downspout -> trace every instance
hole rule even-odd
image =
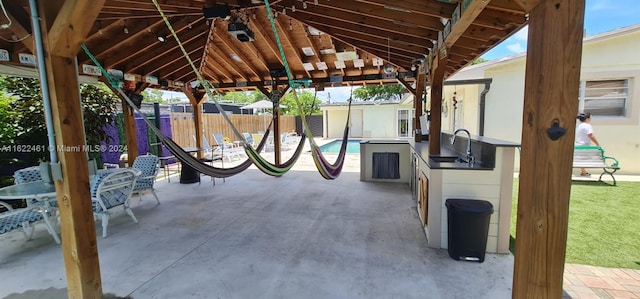
[[[53,123],[52,114],[46,68],[45,63],[40,24],[40,19],[37,7],[36,0],[29,0],[29,3],[31,11],[33,32],[37,57],[37,65],[39,73],[39,78],[42,91],[44,110],[49,147],[50,163],[57,163],[57,157],[55,139],[55,135],[53,127]]]
[[[481,93],[480,99],[479,126],[479,136],[484,136],[484,132],[485,114],[485,110],[486,94],[489,92],[491,83],[485,83],[485,88]]]

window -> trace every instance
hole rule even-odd
[[[398,109],[397,112],[397,137],[409,137],[413,136],[413,124],[415,119],[415,115],[413,113],[413,109]]]
[[[617,79],[613,80],[602,80],[580,81],[580,90],[579,109],[583,112],[588,112],[593,115],[608,116],[626,116],[626,109],[628,97],[629,83],[627,79]]]

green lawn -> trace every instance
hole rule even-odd
[[[608,267],[640,269],[640,182],[618,182],[618,186],[612,186],[597,182],[573,181],[571,190],[569,224],[566,254],[566,262],[580,264]],[[517,178],[514,182],[511,235],[515,237],[518,184]]]

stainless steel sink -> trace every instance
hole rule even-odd
[[[467,163],[467,161],[459,157],[455,156],[430,156],[430,158],[433,162],[442,163]]]

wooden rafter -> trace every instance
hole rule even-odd
[[[438,17],[419,15],[410,11],[408,12],[385,8],[385,6],[377,4],[373,5],[365,2],[357,3],[345,1],[336,1],[332,2],[319,2],[320,4],[317,8],[318,11],[326,11],[328,8],[345,12],[345,13],[354,14],[351,18],[369,18],[376,22],[395,22],[402,19],[405,24],[409,24],[413,26],[437,31],[441,31],[444,27],[444,26]],[[316,7],[313,7],[309,10],[313,11]]]
[[[229,35],[226,31],[222,32],[224,30],[215,30],[214,33],[214,38],[222,43],[226,48],[229,52],[235,54],[241,61],[237,63],[243,63],[252,73],[255,77],[260,78],[264,78],[260,71],[255,68],[251,62],[251,61],[243,52],[239,47],[235,45],[233,41],[230,40]]]
[[[276,19],[275,22],[278,32],[280,39],[283,43],[283,47],[289,46],[293,53],[293,57],[297,61],[301,67],[304,62],[300,55],[300,53],[296,45],[292,40],[287,31],[281,23],[281,19]],[[308,77],[309,78],[314,78],[308,70],[304,70]],[[292,65],[289,65],[292,73],[294,72]],[[295,74],[293,74],[291,74],[295,77]],[[286,47],[285,52],[286,54]]]
[[[245,81],[250,81],[248,75],[244,73],[244,71],[239,67],[237,62],[233,61],[228,54],[223,51],[215,46],[211,46],[206,50],[209,54],[214,56],[231,70],[234,71],[237,76],[241,78]]]
[[[160,72],[160,70],[165,69],[172,69],[174,63],[178,63],[189,66],[182,52],[174,51],[166,51],[168,55],[164,55],[161,59],[157,59],[152,63],[142,65],[127,70],[133,72],[139,69],[145,75],[152,75],[158,73],[167,73],[165,72]],[[190,43],[185,46],[185,49],[191,58],[192,59],[201,59],[201,57],[193,57],[193,54],[198,53],[202,54],[204,47],[203,43]]]
[[[184,64],[189,64],[181,51],[176,51],[178,46],[174,44],[167,44],[171,42],[161,43],[155,42],[161,46],[153,50],[146,53],[138,58],[127,61],[123,68],[128,72],[138,72],[151,73],[152,70],[167,64],[172,61],[181,59],[181,56]],[[185,49],[188,53],[192,53],[196,49],[200,49],[204,48],[204,43],[187,43]],[[206,33],[202,32],[194,35],[185,41],[189,41],[203,38]]]

